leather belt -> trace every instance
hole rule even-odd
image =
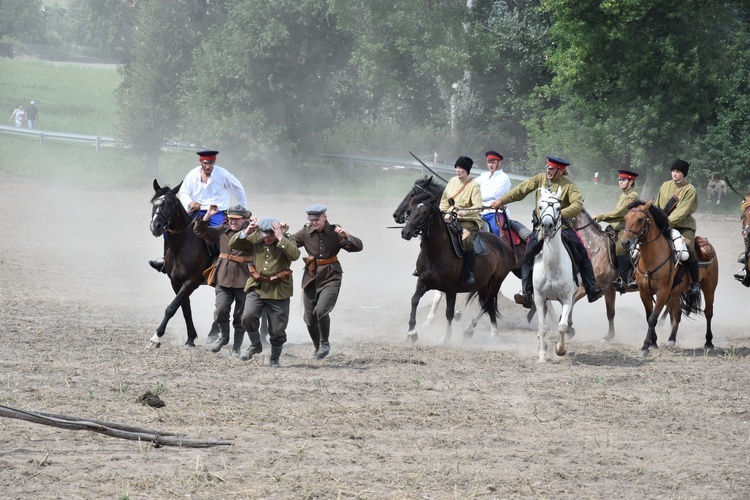
[[[225,253],[220,253],[218,258],[221,258],[240,263],[248,262],[252,262],[252,260],[253,260],[251,256],[241,256],[233,255]]]
[[[333,256],[333,257],[326,259],[316,259],[316,263],[318,266],[327,265],[338,261],[338,257],[337,256]]]

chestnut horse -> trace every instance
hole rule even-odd
[[[686,292],[690,285],[690,277],[686,267],[677,264],[671,244],[664,232],[669,226],[668,216],[661,209],[653,205],[653,199],[647,203],[636,201],[630,204],[625,219],[625,228],[620,234],[620,242],[625,249],[629,251],[637,245],[640,249],[640,257],[636,265],[636,279],[641,299],[645,309],[648,327],[646,336],[638,357],[644,358],[648,356],[649,347],[657,348],[656,324],[662,309],[667,305],[671,323],[671,333],[667,344],[670,348],[675,345],[677,332],[682,314],[700,313],[700,297],[690,297]],[[705,303],[703,311],[706,321],[705,349],[713,349],[711,324],[713,313],[713,303],[719,274],[718,258],[715,257],[709,261],[700,263],[700,284]]]
[[[742,212],[741,220],[742,228],[742,234],[744,242],[745,253],[741,255],[740,263],[744,263],[744,269],[745,271],[744,276],[740,281],[745,287],[750,287],[750,261],[747,257],[750,253],[750,193],[745,195],[745,196],[741,206]]]

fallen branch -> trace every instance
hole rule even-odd
[[[138,441],[152,442],[157,446],[176,446],[198,448],[204,448],[225,445],[229,446],[234,445],[233,441],[225,440],[204,440],[183,438],[179,433],[162,432],[114,423],[42,412],[35,412],[16,409],[0,405],[0,417],[6,417],[19,419],[50,426],[71,430],[86,430],[117,438]]]

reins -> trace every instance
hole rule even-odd
[[[640,232],[637,233],[626,226],[623,230],[636,235],[635,241],[639,246],[644,247],[650,243],[657,241],[659,237],[664,235],[659,231],[657,231],[657,235],[653,239],[646,241],[642,241],[641,238],[647,236],[651,221],[651,215],[646,211],[633,208],[628,211],[641,213],[645,216],[646,220],[643,227]],[[671,252],[668,252],[665,260],[660,263],[657,267],[652,270],[641,271],[638,265],[634,266],[636,272],[642,276],[646,277],[649,282],[649,288],[652,280],[668,278],[668,281],[671,277],[673,272],[676,268],[677,264],[669,269],[669,273],[664,278],[655,278],[653,277],[656,272],[672,260]],[[641,259],[638,264],[643,260]]]

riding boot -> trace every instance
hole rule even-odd
[[[696,296],[700,294],[699,263],[696,256],[692,253],[691,253],[686,263],[691,279],[691,285],[688,293],[691,295]]]
[[[160,257],[154,260],[149,260],[148,262],[151,267],[161,273],[166,273],[165,268],[165,262],[163,257]]]
[[[271,367],[278,368],[281,366],[279,360],[281,353],[282,353],[283,345],[271,345],[271,354],[269,360],[269,364]]]
[[[316,356],[320,346],[320,340],[321,334],[320,329],[318,324],[313,325],[307,325],[308,332],[312,340],[315,349]]]
[[[241,347],[243,343],[245,334],[245,329],[234,329],[234,340],[232,350],[232,357],[240,357],[241,353]]]
[[[579,266],[584,287],[586,291],[589,303],[594,302],[600,298],[603,292],[604,291],[597,287],[595,275],[591,261],[587,258],[582,258],[579,264]]]
[[[629,281],[632,267],[629,255],[626,254],[617,256],[618,272],[618,278],[613,283],[613,287],[621,294],[626,293],[631,285]]]
[[[245,351],[243,351],[240,357],[241,361],[246,361],[252,358],[256,354],[261,353],[263,349],[260,337],[260,333],[256,331],[257,332],[249,332],[248,337],[251,343],[249,347],[247,347]]]
[[[319,318],[320,341],[320,345],[315,354],[318,359],[322,359],[328,355],[330,351],[329,335],[330,331],[330,316],[326,314],[326,316]]]
[[[532,270],[529,264],[523,264],[521,270],[522,289],[519,293],[515,294],[514,299],[517,304],[521,304],[524,308],[530,309],[533,304],[533,291]]]
[[[219,352],[223,347],[229,343],[229,324],[219,324],[220,330],[220,337],[214,342],[210,345],[210,350],[215,353]]]
[[[467,269],[467,278],[465,282],[467,284],[475,284],[475,278],[474,274],[476,263],[476,256],[475,252],[472,248],[471,250],[464,250],[464,259]]]
[[[214,320],[212,323],[210,331],[208,335],[207,334],[206,344],[210,345],[218,339],[220,330],[218,322]]]

